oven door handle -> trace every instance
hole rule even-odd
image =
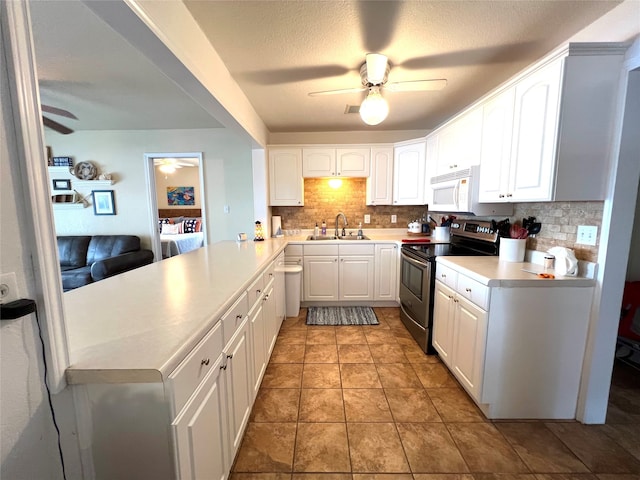
[[[406,255],[407,254],[402,253],[402,258],[412,264],[420,268],[428,268],[429,266],[428,264],[417,260],[413,258]]]

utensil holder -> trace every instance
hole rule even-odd
[[[526,249],[526,239],[518,239],[504,238],[504,237],[500,239],[499,252],[499,260],[506,262],[523,262]]]
[[[449,227],[434,227],[433,232],[434,240],[448,242],[450,239],[450,231]]]

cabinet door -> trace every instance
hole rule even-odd
[[[392,205],[393,201],[393,147],[379,147],[371,149],[371,171],[366,184],[366,205]]]
[[[510,190],[507,194],[511,201],[543,201],[552,200],[552,186],[555,180],[554,173],[562,66],[562,60],[557,61],[526,77],[515,86],[514,122],[510,178]]]
[[[352,177],[368,177],[370,170],[370,158],[371,152],[370,148],[356,148],[346,149],[338,148],[336,151],[336,162],[337,176]]]
[[[306,301],[312,301],[316,300],[323,301],[338,301],[338,296],[339,272],[337,256],[305,256],[303,273],[304,281],[304,297]]]
[[[415,144],[405,145],[396,147],[394,151],[394,174],[393,205],[424,205],[425,146],[425,140]]]
[[[285,255],[283,251],[276,260],[275,275],[275,279],[273,287],[273,294],[275,298],[277,327],[276,330],[279,331],[280,327],[286,316],[285,280],[285,274],[284,270],[285,260]]]
[[[230,450],[227,421],[227,411],[225,377],[221,368],[223,357],[219,357],[210,370],[190,401],[171,424],[176,444],[178,478],[195,480],[204,478],[218,480],[224,480],[230,467]]]
[[[305,178],[336,176],[336,148],[304,148],[302,152],[302,176]]]
[[[425,165],[425,204],[429,205],[433,203],[433,190],[431,186],[431,178],[438,175],[437,163],[438,161],[438,145],[439,139],[437,134],[429,136],[426,140]]]
[[[252,358],[252,370],[253,388],[252,395],[254,399],[258,392],[267,363],[267,353],[265,321],[263,314],[263,302],[261,297],[257,304],[249,314]]]
[[[341,256],[339,264],[339,299],[351,301],[370,300],[374,299],[374,256]]]
[[[374,300],[385,301],[397,301],[398,283],[397,277],[398,263],[398,249],[397,245],[385,244],[377,244],[375,247],[375,261],[374,276],[375,280],[374,293]]]
[[[265,294],[263,298],[263,314],[265,325],[265,344],[267,359],[267,363],[275,344],[277,337],[280,323],[277,318],[276,311],[276,300],[273,294],[273,287],[269,287],[265,290]]]
[[[453,320],[454,308],[453,310],[455,292],[451,289],[440,282],[436,280],[434,295],[434,307],[432,343],[434,347],[438,352],[443,362],[451,368],[453,338]]]
[[[251,381],[252,373],[250,350],[249,322],[245,319],[225,350],[226,360],[224,371],[226,378],[230,445],[232,449],[230,461],[234,457],[240,444],[245,427],[248,421],[252,403],[253,386]]]
[[[479,402],[481,392],[484,368],[484,361],[486,346],[487,322],[487,313],[465,299],[457,296],[454,301],[455,305],[454,316],[453,349],[451,367],[454,374],[473,398]]]
[[[511,87],[485,104],[483,111],[483,127],[481,151],[479,189],[479,202],[500,202],[509,200],[506,196],[508,190],[511,155],[511,145],[513,129],[514,99],[515,90]]]
[[[304,185],[303,187],[302,164],[302,150],[297,148],[281,149],[273,149],[269,151],[269,184],[270,205],[275,206],[301,206],[304,204],[303,197]]]

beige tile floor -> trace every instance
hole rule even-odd
[[[636,372],[624,369],[614,375],[607,425],[584,425],[577,422],[539,421],[487,421],[437,357],[424,355],[401,323],[398,308],[376,308],[379,326],[306,326],[304,308],[298,318],[288,318],[283,324],[234,465],[231,480],[640,480],[640,390]]]

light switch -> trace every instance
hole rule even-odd
[[[365,214],[364,217],[364,223],[366,224],[370,224],[370,214]]]
[[[393,214],[395,215],[391,215],[391,223],[397,223],[397,215]]]
[[[579,225],[577,231],[577,238],[576,243],[579,244],[595,246],[597,238],[597,226],[589,226]]]

